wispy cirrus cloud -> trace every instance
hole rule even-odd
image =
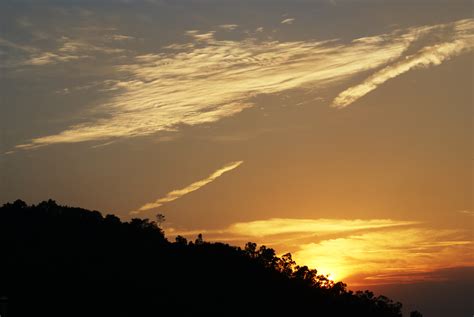
[[[460,213],[464,215],[470,216],[474,216],[474,211],[468,210],[461,210],[457,212]]]
[[[42,51],[32,55],[30,58],[23,62],[24,65],[33,65],[38,66],[50,64],[54,64],[62,62],[66,62],[83,59],[90,58],[97,54],[106,54],[123,53],[123,49],[107,47],[108,46],[94,44],[78,39],[72,39],[67,37],[63,37],[59,40],[60,44],[59,49],[52,51]]]
[[[225,173],[230,171],[236,168],[241,165],[244,161],[235,161],[227,164],[221,168],[217,170],[211,174],[206,178],[195,182],[181,189],[177,189],[170,192],[163,197],[158,199],[153,202],[145,204],[136,210],[129,213],[131,214],[138,214],[148,210],[157,208],[161,206],[165,203],[173,201],[185,195],[195,191],[212,182],[221,176]]]
[[[43,52],[41,53],[36,55],[32,57],[23,64],[28,65],[33,65],[38,66],[50,64],[55,64],[55,63],[72,61],[82,59],[89,57],[90,56],[84,55],[76,55],[68,53],[66,54],[59,54],[51,52]]]
[[[38,49],[31,46],[19,44],[13,42],[4,38],[1,38],[0,36],[0,48],[3,47],[5,47],[21,51],[25,52],[34,53],[38,51]]]
[[[114,34],[110,36],[110,39],[117,41],[135,40],[135,37],[127,35],[119,34]]]
[[[284,24],[291,24],[296,20],[293,18],[287,18],[283,20],[279,23]]]
[[[72,126],[56,134],[35,138],[24,144],[17,145],[15,149],[31,149],[53,144],[92,141],[143,136],[165,131],[172,131],[183,125],[195,125],[214,122],[226,117],[232,116],[253,105],[253,99],[256,95],[278,93],[292,89],[309,89],[333,86],[357,74],[385,66],[368,84],[340,96],[336,103],[340,106],[346,103],[347,97],[361,91],[369,92],[366,87],[378,86],[381,78],[391,78],[396,74],[420,66],[426,58],[430,58],[430,63],[441,62],[442,56],[451,56],[454,51],[465,52],[471,45],[459,50],[457,41],[470,43],[471,39],[468,35],[472,30],[472,20],[465,20],[451,24],[412,28],[359,39],[346,43],[335,40],[327,41],[295,41],[291,42],[261,41],[254,38],[246,38],[242,40],[227,40],[215,39],[215,31],[203,32],[192,30],[185,33],[190,40],[188,43],[167,45],[161,52],[135,56],[129,63],[115,66],[114,71],[123,80],[108,80],[107,89],[115,94],[106,102],[94,108],[91,117],[100,118]],[[452,30],[437,43],[421,49],[404,60],[399,60],[419,38],[441,28]],[[393,66],[386,65],[393,62]]]
[[[445,61],[461,54],[472,50],[474,46],[474,37],[472,31],[474,28],[474,21],[469,20],[465,20],[455,24],[455,35],[453,41],[447,42],[425,47],[413,55],[406,56],[405,59],[386,67],[372,75],[363,82],[340,93],[334,100],[332,106],[338,108],[344,108],[375,89],[380,85],[391,79],[396,77],[413,69],[422,68],[439,65]]]
[[[238,26],[237,24],[222,24],[224,25],[219,25],[219,28],[221,28],[225,30],[230,31],[234,30],[239,27]]]
[[[279,42],[275,41],[263,42],[250,38],[240,41],[218,40],[214,38],[214,32],[201,33],[193,29],[185,34],[192,39],[191,43],[170,45],[161,53],[141,55],[135,57],[131,63],[115,66],[115,72],[126,80],[116,81],[114,87],[116,94],[106,103],[94,109],[95,113],[103,113],[104,118],[72,126],[57,134],[36,138],[25,144],[17,145],[16,149],[29,149],[57,143],[69,143],[149,135],[161,131],[171,131],[179,125],[194,125],[212,122],[234,115],[253,105],[252,98],[260,94],[276,93],[289,89],[316,85],[323,86],[384,64],[391,60],[398,58],[414,38],[414,34],[397,34],[384,39],[378,37],[377,41],[343,44],[336,41],[310,42],[299,41],[293,42]]]
[[[455,266],[472,266],[473,243],[467,231],[448,229],[433,229],[420,222],[386,219],[294,219],[275,218],[232,224],[226,228],[215,230],[178,230],[170,227],[165,230],[168,236],[180,235],[192,238],[202,232],[207,240],[228,242],[232,244],[243,245],[249,240],[272,247],[282,254],[290,251],[297,263],[318,269],[320,273],[329,275],[334,279],[347,281],[351,286],[390,283],[394,281],[412,283],[422,280],[432,271],[453,267],[452,259],[456,258]]]
[[[294,233],[308,233],[329,234],[344,232],[371,229],[375,229],[416,224],[416,222],[410,221],[394,221],[390,219],[375,219],[363,220],[359,219],[349,220],[343,219],[339,220],[329,219],[295,219],[274,218],[266,220],[260,220],[243,223],[236,223],[231,225],[227,231],[231,233],[254,236],[255,237]]]

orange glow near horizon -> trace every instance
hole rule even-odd
[[[322,219],[270,219],[244,223],[236,223],[223,230],[180,231],[172,228],[165,229],[169,236],[182,235],[193,239],[197,233],[203,233],[207,241],[219,241],[242,246],[246,241],[251,241],[274,248],[280,255],[290,251],[297,264],[317,269],[319,274],[328,275],[331,280],[345,282],[351,286],[358,286],[378,284],[389,284],[394,282],[409,283],[429,279],[430,272],[453,267],[453,259],[457,259],[455,266],[472,266],[473,245],[468,232],[457,230],[428,228],[417,222],[401,221],[386,219],[356,220]]]

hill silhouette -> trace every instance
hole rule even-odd
[[[401,305],[383,296],[375,296],[371,291],[357,292],[348,291],[344,283],[335,283],[305,266],[298,266],[288,253],[278,258],[273,249],[250,242],[243,248],[204,241],[200,234],[192,243],[179,236],[175,242],[169,242],[157,223],[146,219],[133,219],[126,223],[113,215],[102,216],[100,212],[58,205],[52,200],[29,206],[21,200],[0,207],[0,243],[1,247],[0,276],[1,317],[31,316],[188,316],[204,314],[210,316],[388,316],[401,316]]]

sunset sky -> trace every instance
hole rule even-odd
[[[242,245],[249,240],[272,247],[280,254],[291,252],[296,260],[356,289],[371,287],[409,305],[431,301],[425,308],[426,316],[434,316],[447,307],[472,314],[468,290],[472,290],[474,260],[473,235],[474,216],[472,179],[473,120],[472,107],[474,24],[472,1],[453,0],[317,0],[164,0],[130,1],[55,0],[45,1],[0,1],[0,203],[20,198],[32,204],[50,198],[62,203],[115,214],[126,220],[135,217],[153,218],[158,213],[166,215],[165,229],[170,239],[179,234],[193,239],[200,232],[206,240]],[[427,294],[417,296],[413,291],[430,286],[439,293],[457,291],[457,296],[437,302]]]

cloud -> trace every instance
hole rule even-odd
[[[434,45],[425,47],[415,54],[408,56],[403,60],[386,67],[372,75],[362,83],[352,87],[340,93],[334,100],[332,106],[338,108],[343,108],[348,106],[357,100],[375,89],[388,80],[396,77],[412,69],[421,68],[425,68],[438,65],[451,58],[469,51],[474,47],[474,43],[472,33],[467,35],[465,32],[474,29],[474,21],[462,21],[456,25],[457,29],[454,41]]]
[[[141,212],[160,207],[165,203],[173,201],[187,194],[197,190],[206,185],[212,182],[221,176],[225,173],[230,171],[236,168],[241,165],[244,161],[236,161],[228,164],[214,172],[206,178],[193,183],[189,185],[184,188],[171,191],[164,197],[158,199],[153,202],[145,204],[136,210],[131,212],[131,214],[137,214]]]
[[[290,248],[297,248],[301,245],[311,242],[318,241],[333,237],[336,234],[343,234],[398,227],[403,226],[417,225],[420,222],[410,221],[398,221],[390,219],[305,219],[280,218],[273,218],[269,219],[234,223],[223,229],[213,230],[179,230],[175,228],[167,228],[166,232],[171,235],[180,235],[189,236],[204,232],[209,239],[219,241],[232,241],[236,243],[244,241],[254,240],[260,242],[265,241],[266,244],[272,246],[281,246],[285,249]]]
[[[457,212],[459,212],[459,213],[469,216],[474,216],[474,211],[468,210],[461,210]]]
[[[112,40],[121,41],[131,40],[135,39],[135,37],[127,35],[117,34],[113,34],[115,35],[111,35],[110,37]]]
[[[444,42],[424,48],[406,60],[396,62],[419,38],[441,27],[455,27],[456,40],[465,42],[471,29],[471,20],[453,24],[397,30],[392,33],[363,38],[345,44],[337,40],[323,41],[260,41],[252,37],[239,40],[221,40],[214,37],[214,31],[206,32],[191,30],[185,33],[192,42],[169,45],[159,52],[135,56],[130,63],[115,66],[114,73],[120,80],[109,80],[104,82],[105,90],[115,91],[112,97],[93,109],[90,117],[99,118],[69,127],[56,134],[35,138],[24,144],[17,145],[15,149],[31,149],[53,144],[103,140],[144,136],[166,131],[174,131],[185,125],[189,126],[215,122],[223,118],[232,116],[252,106],[254,97],[263,94],[271,94],[293,89],[308,89],[330,87],[363,72],[379,68],[393,62],[395,66],[389,66],[384,73],[393,74],[392,70],[410,69],[420,64],[419,60],[429,58],[432,63],[457,49],[459,43]],[[77,50],[65,51],[72,56],[78,56]],[[70,43],[69,48],[78,47]],[[86,112],[82,117],[89,117]]]
[[[33,53],[37,52],[37,49],[33,47],[26,45],[18,44],[8,40],[4,38],[0,38],[0,47],[5,47],[17,50],[26,52]]]
[[[281,234],[317,232],[319,234],[323,234],[344,232],[369,229],[373,229],[391,227],[395,226],[415,224],[417,222],[405,221],[395,221],[387,219],[359,220],[361,219],[351,220],[317,219],[318,220],[308,219],[297,219],[271,218],[273,219],[248,222],[244,223],[237,223],[230,226],[227,231],[235,234],[248,235],[255,237]]]
[[[123,53],[125,49],[113,48],[102,45],[98,45],[79,39],[73,39],[66,37],[59,38],[59,45],[56,50],[50,51],[37,51],[21,64],[28,65],[39,66],[59,63],[90,58],[92,58],[97,54],[112,54]]]
[[[43,52],[32,57],[27,61],[24,63],[27,65],[42,66],[40,65],[54,64],[60,62],[66,62],[81,59],[89,57],[85,55],[62,54],[58,54],[50,52]]]
[[[219,27],[225,30],[230,31],[234,30],[239,27],[238,26],[237,24],[222,24],[224,25],[219,25]]]
[[[162,131],[171,131],[182,125],[194,125],[212,122],[234,115],[253,105],[251,101],[256,95],[276,93],[289,89],[307,87],[317,85],[321,87],[384,64],[399,57],[413,39],[409,35],[393,36],[384,42],[370,43],[352,43],[345,45],[335,41],[311,42],[298,41],[294,42],[260,41],[250,38],[241,41],[215,40],[212,32],[201,33],[195,29],[186,33],[194,42],[181,45],[168,46],[165,52],[135,56],[132,63],[115,66],[115,73],[124,80],[115,82],[116,95],[95,109],[93,113],[101,113],[105,118],[69,127],[58,134],[36,138],[25,144],[18,145],[16,149],[29,149],[57,143],[69,143],[148,135]]]
[[[192,37],[194,40],[202,42],[210,42],[214,41],[214,37],[215,31],[211,31],[206,33],[200,33],[199,30],[190,30],[185,32],[185,35]]]
[[[328,274],[334,279],[347,281],[350,286],[391,283],[395,280],[402,283],[414,282],[425,279],[432,271],[450,267],[474,265],[473,256],[473,244],[469,233],[461,230],[428,228],[421,222],[385,219],[290,219],[275,218],[271,219],[237,223],[220,230],[195,230],[189,231],[170,228],[165,229],[168,236],[182,235],[192,239],[199,233],[203,233],[206,239],[212,241],[222,241],[243,246],[246,242],[252,241],[272,247],[281,254],[291,252],[297,263],[318,269],[321,274]]]
[[[348,278],[352,275],[358,275],[358,279],[349,279],[353,285],[360,284],[378,284],[391,283],[394,279],[399,283],[408,282],[415,283],[414,276],[440,269],[455,266],[465,266],[474,265],[472,258],[472,241],[465,235],[449,230],[436,230],[418,227],[413,228],[402,228],[394,230],[385,230],[351,235],[329,239],[320,242],[304,244],[294,254],[294,258],[325,273],[330,273],[336,278]],[[416,280],[423,279],[423,274]]]
[[[281,24],[291,24],[293,23],[295,19],[293,18],[287,18],[283,20],[282,19]]]

